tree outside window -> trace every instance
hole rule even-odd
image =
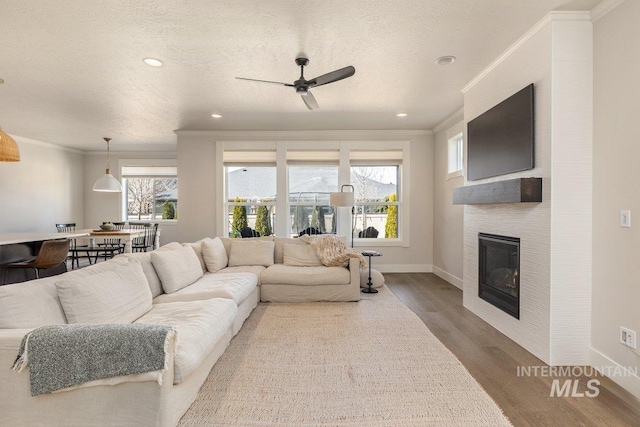
[[[177,219],[177,178],[153,178],[131,177],[124,179],[127,204],[127,220],[158,220],[160,219],[173,220]]]
[[[361,238],[398,238],[398,226],[397,222],[399,202],[397,197],[398,191],[398,183],[399,165],[382,166],[376,165],[351,166],[351,179],[355,194],[355,205],[354,236]]]

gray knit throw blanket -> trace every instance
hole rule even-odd
[[[166,368],[166,358],[167,344],[176,331],[170,326],[146,324],[103,324],[99,325],[70,324],[44,326],[31,331],[23,338],[13,370],[19,372],[28,365],[30,374],[31,395],[35,396],[78,385],[90,381],[124,375],[161,370],[158,382],[162,382],[162,374]]]

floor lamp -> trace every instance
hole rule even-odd
[[[354,189],[353,185],[347,184],[341,186],[341,192],[334,192],[330,193],[330,205],[334,207],[351,207],[351,246],[353,249],[353,232],[354,228],[353,224],[353,220],[355,212],[354,201]],[[352,191],[348,192],[344,191],[345,187],[350,187]]]

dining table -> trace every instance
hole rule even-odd
[[[95,246],[91,240],[97,239],[103,241],[106,239],[120,239],[124,244],[124,253],[132,253],[132,243],[133,239],[144,236],[145,230],[141,229],[121,229],[117,230],[85,229],[83,230],[79,230],[79,232],[86,232],[85,236],[90,238],[90,246]],[[154,243],[154,247],[156,247],[155,242]]]

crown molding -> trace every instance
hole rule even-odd
[[[181,136],[207,136],[216,139],[233,140],[237,139],[248,140],[298,140],[332,138],[341,138],[351,140],[357,139],[386,138],[407,138],[418,136],[432,135],[434,133],[430,130],[321,130],[299,131],[233,131],[181,130],[174,130],[175,134]]]
[[[110,156],[131,156],[132,159],[138,158],[140,159],[151,158],[152,156],[156,156],[160,159],[166,158],[167,159],[175,158],[177,155],[177,151],[118,151],[110,150]],[[102,155],[100,156],[106,155],[106,149],[101,151],[85,151],[80,153],[91,156]],[[139,155],[142,157],[135,157]]]
[[[594,23],[601,18],[610,12],[626,0],[604,0],[599,4],[591,10],[591,19]]]
[[[591,21],[591,12],[587,11],[551,11],[531,28],[486,68],[468,83],[462,90],[463,94],[484,78],[515,52],[530,39],[540,31],[547,25],[552,22],[563,21]]]
[[[82,150],[62,146],[51,143],[27,138],[9,134],[16,142],[25,143],[29,144],[57,150],[69,152],[77,154],[85,154]]]
[[[451,127],[460,122],[464,119],[464,106],[459,109],[446,118],[432,129],[433,134],[437,134],[442,131],[450,129]]]

